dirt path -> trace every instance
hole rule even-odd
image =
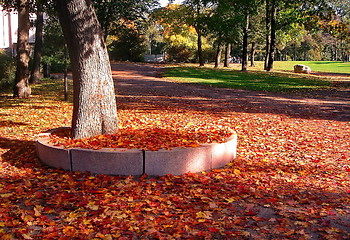
[[[289,94],[280,94],[233,89],[217,88],[192,84],[186,84],[173,82],[165,78],[161,77],[163,69],[163,65],[139,64],[117,63],[112,65],[113,75],[116,82],[117,96],[118,102],[123,105],[127,102],[129,107],[134,104],[140,107],[140,103],[145,103],[144,108],[149,108],[152,106],[159,108],[159,104],[165,107],[195,108],[195,110],[224,112],[229,111],[241,111],[253,113],[270,113],[283,114],[294,117],[334,120],[341,121],[350,121],[350,89],[346,87],[330,90],[317,91],[303,95]]]

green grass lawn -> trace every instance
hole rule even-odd
[[[293,71],[293,67],[297,64],[301,64],[309,66],[312,70],[312,71],[319,72],[335,73],[350,74],[350,64],[349,62],[343,63],[345,62],[335,61],[275,61],[274,64],[274,69],[277,70],[282,70]],[[262,69],[262,62],[258,62],[258,66]]]
[[[165,73],[165,77],[181,82],[204,84],[219,87],[264,91],[277,92],[296,92],[330,87],[331,83],[330,81],[322,80],[306,75],[299,75],[277,72],[251,71],[247,72],[243,72],[236,70],[217,69],[209,68],[188,67],[179,67],[169,68]]]

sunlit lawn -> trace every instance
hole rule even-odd
[[[268,72],[256,70],[252,70],[247,72],[242,72],[235,69],[224,69],[222,68],[216,69],[209,67],[200,68],[191,66],[183,66],[181,67],[170,68],[166,71],[165,76],[174,80],[181,82],[204,84],[219,87],[264,91],[277,92],[286,92],[311,90],[330,87],[331,83],[330,81],[324,80],[306,75],[284,73],[282,72]],[[237,65],[235,65],[236,69]]]
[[[275,69],[278,70],[287,70],[291,71],[293,70],[293,66],[297,64],[303,64],[309,66],[312,70],[313,71],[320,72],[335,73],[339,73],[350,74],[350,63],[348,62],[346,63],[338,61],[330,62],[332,61],[276,61],[275,64]]]

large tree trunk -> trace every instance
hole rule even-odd
[[[247,71],[248,61],[248,38],[249,20],[249,16],[247,13],[245,16],[245,25],[243,29],[243,41],[242,58],[242,71]]]
[[[227,43],[226,45],[225,54],[224,67],[229,67],[230,60],[231,54],[231,43]]]
[[[266,16],[265,17],[266,36],[265,49],[265,55],[264,66],[264,70],[267,70],[268,66],[268,62],[270,47],[270,40],[271,24],[270,26],[271,20],[271,5],[270,0],[266,0],[265,11]]]
[[[116,102],[113,82],[109,60],[101,28],[99,24],[91,0],[56,0],[59,19],[62,27],[68,48],[72,66],[73,81],[74,91],[72,129],[72,138],[84,138],[104,134],[113,134],[118,130],[117,121]]]
[[[33,64],[33,68],[31,74],[30,83],[32,83],[36,84],[41,83],[40,78],[40,65],[42,53],[43,33],[44,22],[42,9],[40,5],[40,3],[38,3],[37,10],[36,31],[35,36],[34,57]]]
[[[204,66],[203,50],[202,49],[202,35],[199,29],[198,28],[197,33],[198,36],[197,41],[198,55],[198,59],[200,66]]]
[[[273,65],[275,54],[276,36],[276,27],[277,29],[276,22],[276,7],[275,0],[272,0],[271,9],[271,27],[270,44],[269,53],[267,69],[265,70],[270,71],[273,69]]]
[[[14,90],[14,97],[21,98],[28,98],[31,94],[31,90],[29,84],[29,72],[28,68],[30,47],[29,42],[29,31],[30,27],[29,14],[29,0],[18,0],[18,29],[17,52],[17,61],[16,76]]]
[[[250,58],[250,62],[251,62],[250,66],[253,67],[255,66],[255,54],[256,50],[255,45],[256,47],[256,42],[252,42],[251,45]]]
[[[221,61],[221,59],[222,51],[223,47],[221,43],[221,41],[219,38],[216,54],[215,63],[214,68],[218,68]]]

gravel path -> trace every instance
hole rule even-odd
[[[161,105],[165,107],[195,108],[195,110],[210,111],[214,110],[218,112],[223,111],[241,111],[253,113],[279,113],[294,117],[321,119],[343,121],[350,121],[350,89],[346,81],[341,81],[336,83],[337,87],[331,90],[325,90],[304,94],[281,94],[243,90],[210,87],[193,84],[187,84],[174,82],[162,77],[163,65],[120,63],[112,64],[113,76],[116,82],[117,100],[121,104],[128,102],[128,107],[133,106],[133,102],[140,108],[140,103],[144,103],[144,108],[157,107]]]

